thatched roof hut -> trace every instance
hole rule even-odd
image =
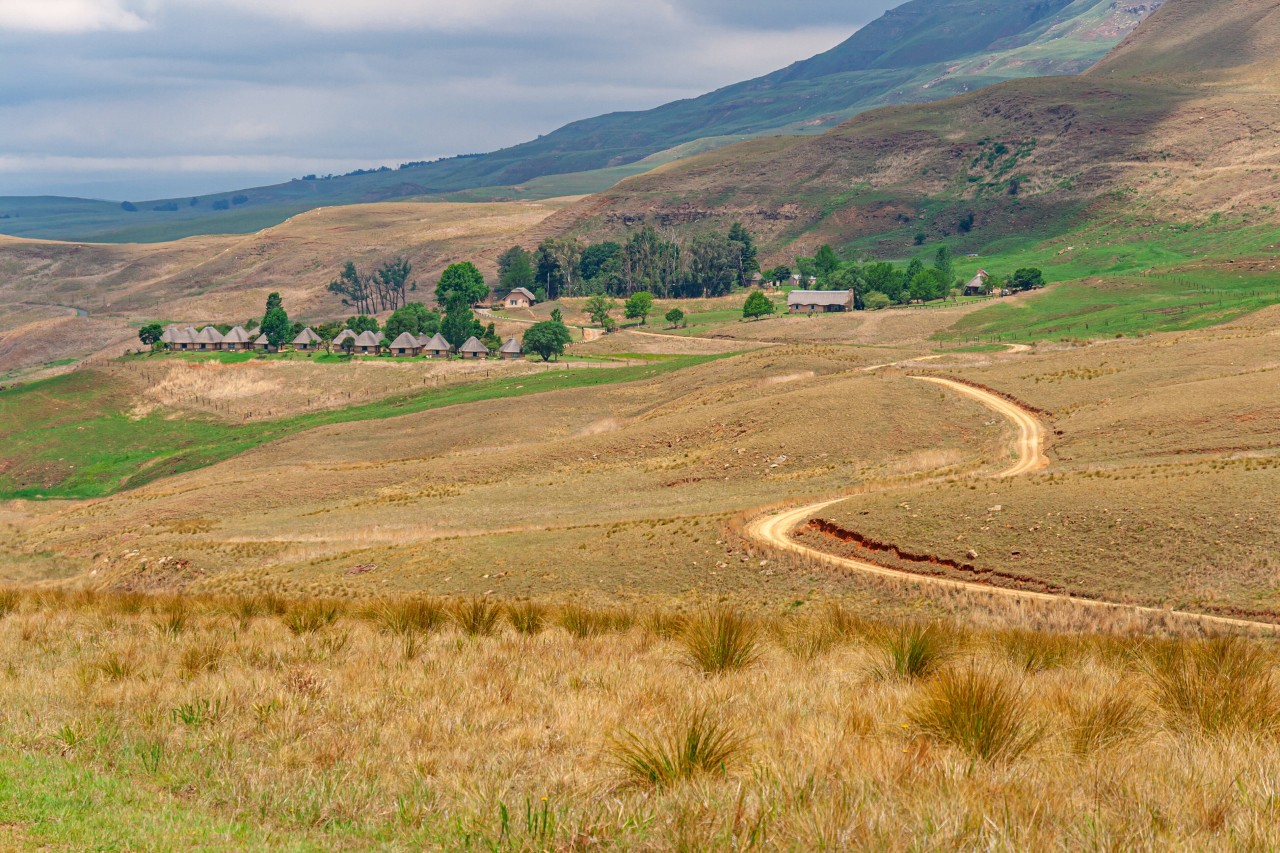
[[[403,357],[410,357],[419,355],[421,351],[421,344],[415,336],[406,331],[399,335],[390,345],[390,350],[394,356]]]
[[[522,345],[515,337],[511,337],[499,350],[500,358],[509,360],[522,358],[523,353]]]
[[[423,352],[433,357],[446,357],[452,352],[452,348],[448,341],[440,334],[438,333],[426,343],[421,348]]]
[[[459,348],[459,352],[463,358],[471,359],[486,358],[490,355],[488,347],[486,346],[473,335]]]

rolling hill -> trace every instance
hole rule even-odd
[[[1280,105],[1274,95],[1280,10],[1273,1],[1170,0],[1104,60],[1080,76],[1011,81],[927,106],[901,106],[865,113],[819,137],[758,139],[677,162],[629,180],[563,213],[556,225],[563,230],[613,235],[638,224],[695,229],[742,219],[775,251],[802,252],[825,242],[900,256],[916,243],[944,238],[971,251],[1060,234],[1079,224],[1109,219],[1138,233],[1165,225],[1265,223],[1280,200]]]
[[[888,104],[934,101],[1012,78],[1077,73],[1097,61],[1163,0],[908,0],[828,52],[757,79],[647,111],[616,113],[576,122],[536,140],[496,152],[338,176],[295,180],[282,184],[197,197],[130,202],[131,211],[116,202],[49,197],[0,198],[0,231],[15,236],[105,242],[154,242],[201,234],[253,232],[315,207],[410,198],[468,201],[547,198],[600,191],[627,177],[704,150],[767,134],[818,134],[861,112]]]

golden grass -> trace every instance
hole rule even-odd
[[[592,611],[537,602],[386,600],[374,607],[299,601],[190,598],[176,638],[152,627],[173,613],[171,600],[55,591],[5,594],[13,606],[0,621],[0,760],[48,760],[122,781],[147,803],[181,802],[184,813],[243,822],[262,835],[343,848],[500,846],[520,849],[975,848],[1267,849],[1280,843],[1270,782],[1280,770],[1280,743],[1272,726],[1274,650],[1260,641],[1061,635],[950,627],[965,652],[926,678],[881,679],[879,636],[899,628],[833,607],[797,615],[718,613],[760,626],[755,664],[707,678],[690,678],[682,623],[711,620],[654,609],[621,621],[609,609],[595,615],[608,630],[580,635],[561,626]],[[820,655],[799,661],[783,638],[820,629],[827,639]],[[1029,666],[1009,652],[1041,641],[1061,650],[1050,667]],[[122,845],[146,849],[153,827],[144,821],[130,828]],[[40,844],[40,826],[19,827],[18,846]],[[1212,695],[1209,717],[1200,711],[1200,695]],[[411,653],[392,634],[414,636]],[[536,633],[519,627],[535,611]],[[318,627],[295,633],[294,621]]]

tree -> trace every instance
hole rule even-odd
[[[502,289],[508,292],[520,288],[532,289],[535,285],[536,272],[531,254],[522,247],[517,245],[510,248],[499,257],[498,265],[499,273],[499,281]]]
[[[541,322],[532,326],[525,332],[523,339],[523,346],[526,351],[534,353],[541,357],[544,362],[548,361],[554,356],[558,356],[563,354],[567,345],[572,341],[572,336],[567,326],[560,322],[553,320]]]
[[[1038,268],[1018,268],[1010,279],[1010,285],[1013,290],[1023,291],[1042,288],[1045,284],[1042,271]]]
[[[558,308],[554,308],[551,313],[551,321],[559,323],[563,323],[563,312]]]
[[[362,314],[348,319],[346,328],[350,329],[358,335],[363,332],[368,331],[376,332],[380,331],[380,324],[376,318]]]
[[[580,240],[576,238],[568,238],[561,240],[549,240],[549,249],[551,254],[558,266],[564,282],[564,293],[569,296],[573,295],[573,289],[584,247]]]
[[[142,327],[138,333],[138,337],[143,344],[154,350],[164,333],[164,329],[162,325],[158,323],[150,323]]]
[[[647,325],[647,315],[653,311],[654,297],[650,292],[641,291],[633,294],[626,300],[624,311],[627,319],[640,319],[642,325]]]
[[[262,332],[267,338],[271,347],[277,349],[289,342],[292,338],[293,327],[283,306],[279,293],[273,293],[268,296],[265,313],[260,327]]]
[[[461,294],[465,299],[468,306],[483,302],[489,295],[489,290],[480,271],[472,262],[466,261],[450,265],[441,276],[436,291],[437,302],[442,305],[449,305],[452,300],[451,294]]]
[[[689,260],[686,295],[708,297],[721,296],[729,293],[737,279],[741,246],[724,236],[715,234],[705,234],[694,238],[690,243],[688,251]]]
[[[784,265],[778,265],[769,272],[768,276],[772,282],[780,284],[788,282],[791,278],[792,272],[791,267]]]
[[[411,303],[394,312],[385,324],[384,333],[388,340],[393,341],[406,331],[415,336],[424,335],[434,335],[439,331],[441,319],[439,312],[430,310],[422,303]]]
[[[820,283],[826,283],[828,278],[842,265],[838,255],[830,245],[825,244],[820,247],[813,260],[814,272]]]
[[[949,284],[954,278],[953,259],[951,250],[948,246],[944,245],[938,248],[935,254],[933,268],[940,272]]]
[[[773,314],[776,309],[774,304],[762,291],[756,290],[748,295],[743,307],[743,317],[749,319],[755,319]]]
[[[449,295],[446,312],[440,325],[440,334],[455,348],[461,347],[475,332],[475,320],[471,307],[471,303],[466,294],[460,291],[452,291]]]
[[[619,256],[623,250],[620,244],[610,241],[590,245],[584,249],[579,264],[580,277],[585,281],[596,279],[608,264]]]
[[[403,257],[399,257],[382,264],[375,272],[378,300],[382,309],[398,310],[406,305],[407,291],[417,289],[416,282],[408,282],[413,268],[411,263]]]
[[[591,318],[594,324],[607,328],[610,313],[617,308],[617,303],[605,296],[597,294],[591,297],[586,301],[584,309]]]
[[[868,292],[878,292],[889,298],[891,302],[898,303],[902,302],[907,281],[902,272],[897,269],[892,263],[884,262],[867,264],[862,270],[862,277]]]
[[[315,328],[316,334],[321,338],[321,342],[327,352],[331,352],[332,342],[344,327],[338,323],[330,321],[321,324]]]
[[[890,297],[882,292],[876,291],[869,291],[863,300],[867,310],[881,310],[888,307],[891,303]]]
[[[944,298],[948,293],[950,281],[941,270],[934,268],[927,268],[918,273],[909,283],[908,288],[911,300],[928,301]]]
[[[728,236],[729,240],[739,245],[739,284],[746,287],[749,283],[753,274],[760,271],[760,267],[757,257],[757,251],[752,236],[740,222],[734,222],[731,227]]]
[[[685,321],[685,314],[680,308],[672,308],[665,316],[665,320],[673,329],[678,327]]]
[[[348,261],[337,279],[331,282],[328,287],[328,291],[342,296],[342,304],[354,308],[358,314],[372,314],[376,312],[373,296],[373,288],[368,277],[360,273],[353,262]]]

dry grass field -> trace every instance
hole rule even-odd
[[[1006,481],[954,482],[913,490],[898,489],[849,501],[828,511],[839,531],[806,531],[804,542],[848,555],[857,554],[913,572],[971,576],[950,564],[970,565],[998,585],[1037,587],[1040,583],[1083,596],[1269,619],[1280,619],[1280,533],[1272,510],[1280,490],[1280,361],[1277,357],[1277,311],[1273,309],[1215,329],[1073,346],[1040,347],[1023,357],[994,359],[990,365],[948,368],[944,371],[999,390],[1043,411],[1054,434],[1050,447],[1051,469],[1037,476]],[[909,556],[867,547],[869,543],[895,546]]]
[[[385,599],[357,607],[322,600],[162,598],[46,592],[1,594],[0,639],[0,843],[17,849],[258,849],[728,850],[751,849],[1270,849],[1280,844],[1274,779],[1280,771],[1280,693],[1274,649],[1243,639],[1132,636],[1122,625],[1090,624],[1091,637],[877,618],[835,604],[778,611],[599,609],[475,599]],[[1025,614],[969,604],[969,611],[1012,624],[1035,623]]]

